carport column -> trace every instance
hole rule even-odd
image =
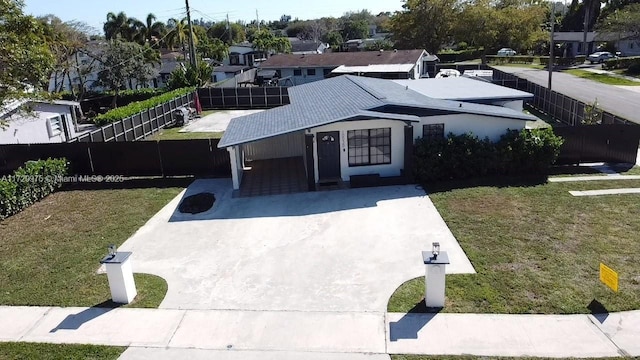
[[[235,146],[231,147],[227,147],[227,151],[229,152],[230,158],[231,171],[233,186],[233,190],[239,190],[241,181],[243,168],[242,167],[239,150],[239,146]]]
[[[108,278],[108,280],[113,302],[126,304],[131,303],[137,294],[130,258],[132,254],[131,252],[114,252],[104,257],[100,262],[105,265]]]
[[[403,175],[406,183],[413,183],[414,179],[413,174],[413,159],[414,131],[413,125],[407,124],[404,129],[404,156]]]
[[[308,183],[308,191],[316,191],[315,178],[314,153],[313,142],[314,138],[314,134],[305,134],[305,157],[306,163],[305,163],[307,179]]]
[[[445,304],[445,266],[450,263],[448,257],[447,253],[443,251],[436,255],[428,251],[423,251],[422,254],[425,267],[425,304],[427,308],[442,308]]]

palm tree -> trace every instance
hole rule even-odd
[[[125,30],[125,35],[123,36],[126,40],[131,42],[135,42],[141,45],[144,45],[146,40],[146,28],[144,23],[139,20],[135,18],[129,18],[127,22],[127,26]]]
[[[159,39],[163,37],[166,32],[166,28],[164,23],[156,21],[156,16],[152,13],[148,13],[146,20],[146,25],[144,29],[146,41],[152,46],[156,46],[157,44],[152,43],[154,35]]]
[[[110,40],[119,37],[124,37],[124,36],[128,30],[128,19],[127,15],[123,12],[119,12],[117,15],[110,11],[107,15],[107,20],[104,25],[103,29],[105,33],[105,39]]]
[[[181,47],[184,53],[186,61],[187,55],[186,57],[187,52],[189,35],[189,27],[186,17],[179,21],[173,18],[168,20],[168,24],[171,29],[167,35],[167,46],[172,49],[177,45]],[[197,44],[198,40],[195,34],[193,34],[194,40],[194,44]]]

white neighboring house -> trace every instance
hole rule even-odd
[[[228,52],[228,56],[222,61],[224,65],[230,65],[237,66],[241,65],[253,67],[253,66],[257,66],[259,62],[267,57],[267,53],[253,49],[253,44],[247,42],[242,43],[230,46]]]
[[[59,100],[52,101],[27,100],[23,101],[16,101],[4,107],[0,114],[0,118],[9,126],[0,130],[0,144],[56,143],[66,142],[76,137],[82,133],[78,128],[77,115],[81,106],[78,102]],[[29,109],[25,111],[19,111],[20,107],[26,105]]]
[[[289,91],[291,104],[232,119],[217,147],[229,150],[234,190],[240,190],[244,171],[252,171],[245,165],[248,161],[288,158],[296,158],[304,168],[310,189],[314,188],[313,184],[348,182],[359,176],[371,176],[383,178],[403,177],[411,167],[414,140],[419,138],[434,139],[443,138],[447,133],[462,134],[470,132],[481,138],[497,141],[508,129],[517,130],[524,129],[527,122],[538,118],[507,107],[431,98],[392,81],[346,75],[293,87]]]

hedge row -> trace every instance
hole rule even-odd
[[[193,87],[178,89],[148,99],[143,101],[134,102],[128,105],[111,110],[103,114],[99,115],[93,119],[94,123],[99,126],[108,124],[128,117],[134,115],[161,104],[194,91]]]
[[[609,70],[616,69],[621,69],[628,68],[635,64],[640,64],[640,56],[633,57],[624,57],[606,60],[603,64],[604,68]]]
[[[11,175],[0,177],[0,220],[4,219],[12,215],[17,213],[51,193],[62,185],[63,178],[67,173],[67,160],[63,158],[61,159],[51,159],[26,162],[24,166],[19,168]]]
[[[562,66],[569,66],[577,64],[582,64],[586,61],[586,56],[584,55],[580,55],[573,58],[554,57],[554,61],[555,65]],[[540,63],[543,65],[548,65],[549,61],[549,57],[547,56],[541,56],[540,59]]]
[[[437,56],[441,63],[446,63],[466,61],[476,59],[481,57],[482,50],[472,49],[471,50],[451,51],[444,51],[437,54]]]
[[[498,142],[494,143],[487,138],[481,139],[471,134],[459,135],[449,134],[446,138],[439,140],[419,139],[414,148],[414,174],[419,182],[425,182],[456,179],[462,179],[481,176],[506,175],[545,175],[558,156],[563,140],[554,134],[550,128],[515,131],[510,130],[502,136]]]
[[[163,94],[169,90],[166,88],[141,88],[143,89],[129,90],[124,90],[119,92],[117,101],[117,105],[120,106],[126,105],[132,102],[145,100]],[[101,92],[90,91],[86,92],[84,98],[89,101],[93,98],[111,98],[115,95],[113,91]],[[70,91],[63,91],[58,94],[62,100],[68,100],[73,101],[75,100]]]

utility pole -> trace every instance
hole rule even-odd
[[[554,41],[555,25],[555,4],[553,0],[551,2],[551,13],[550,20],[551,24],[550,39],[550,53],[548,67],[549,71],[548,78],[548,89],[551,90],[552,88],[552,74],[555,61],[554,53],[555,47]]]
[[[229,36],[229,44],[231,45],[233,44],[233,40],[232,29],[229,21],[229,17],[228,12],[226,16],[227,24],[227,29]]]
[[[260,29],[260,23],[259,18],[258,11],[256,8],[256,14],[257,28],[259,32]]]
[[[189,29],[189,46],[190,64],[195,68],[197,65],[197,63],[195,45],[193,33],[193,28],[191,20],[189,4],[189,0],[185,0],[186,8],[187,18]]]

